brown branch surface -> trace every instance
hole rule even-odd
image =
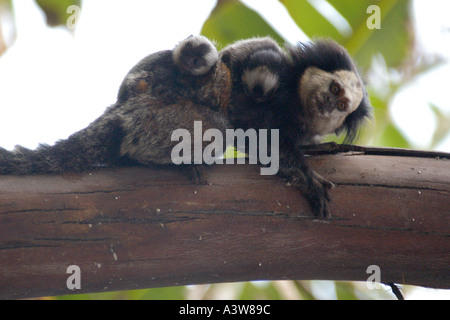
[[[218,165],[204,169],[210,185],[194,185],[177,170],[136,167],[97,170],[87,174],[0,176],[0,299],[17,298],[194,284],[265,279],[301,279],[366,280],[371,275],[365,272],[370,265],[380,266],[382,282],[450,288],[450,196],[450,161],[437,158],[385,155],[368,155],[360,151],[310,157],[310,161],[315,169],[338,185],[331,191],[333,219],[324,221],[315,220],[302,195],[277,177],[259,175],[259,167],[250,165]],[[81,268],[81,290],[72,291],[66,288],[67,268],[72,264]]]

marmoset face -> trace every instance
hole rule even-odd
[[[324,135],[333,133],[342,126],[347,116],[356,110],[360,104],[364,96],[362,81],[356,73],[346,70],[339,70],[331,73],[322,70],[316,67],[309,67],[305,71],[300,81],[299,88],[299,95],[306,114],[311,120],[311,128],[313,134],[320,135]]]

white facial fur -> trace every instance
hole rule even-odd
[[[363,86],[358,75],[351,71],[341,70],[331,73],[327,72],[315,67],[308,67],[305,71],[301,79],[299,86],[300,97],[311,127],[309,128],[315,137],[314,142],[318,142],[321,136],[334,133],[337,129],[341,127],[346,117],[358,108],[363,98]],[[333,81],[339,85],[341,89],[341,93],[338,97],[333,95],[330,91],[330,86]],[[342,111],[333,105],[333,100],[346,102],[346,108]]]
[[[202,57],[206,62],[206,64],[197,68],[189,70],[190,74],[195,76],[199,76],[207,73],[211,68],[217,61],[219,57],[217,50],[213,45],[206,37],[202,36],[192,36],[182,41],[174,48],[173,53],[173,60],[176,65],[180,65],[182,63],[180,60],[182,53],[183,48],[189,43],[193,48],[198,47],[202,45],[206,45],[210,47],[209,51]]]
[[[257,68],[250,70],[246,69],[242,76],[242,81],[250,90],[250,91],[254,89],[257,84],[261,86],[263,90],[263,94],[266,95],[269,91],[277,88],[279,84],[279,79],[277,75],[271,72],[267,66],[258,66]]]

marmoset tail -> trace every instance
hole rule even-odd
[[[15,150],[11,151],[0,148],[0,174],[22,174],[55,172],[76,171],[80,171],[104,164],[118,164],[122,161],[119,158],[120,141],[123,136],[123,130],[120,119],[108,110],[102,117],[94,122],[87,128],[72,135],[66,140],[62,140],[58,142],[53,146],[45,145],[41,145],[35,150],[30,150],[20,146],[16,146]]]

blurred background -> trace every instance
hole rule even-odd
[[[114,103],[120,83],[130,68],[142,58],[152,52],[173,48],[178,42],[192,34],[202,34],[216,41],[219,48],[240,39],[256,36],[271,36],[281,44],[308,40],[320,37],[330,37],[342,44],[355,59],[365,80],[375,111],[375,118],[363,131],[358,144],[378,146],[409,148],[450,152],[450,101],[446,94],[449,89],[450,59],[450,2],[445,0],[236,0],[166,0],[162,1],[126,0],[0,0],[0,146],[11,150],[17,144],[33,149],[40,143],[52,144],[85,127],[103,113],[106,107]],[[389,287],[376,290],[368,290],[365,283],[318,281],[243,282],[242,283],[192,286],[57,297],[51,299],[395,299]],[[407,299],[450,299],[450,290],[436,290],[405,286],[404,291]]]

